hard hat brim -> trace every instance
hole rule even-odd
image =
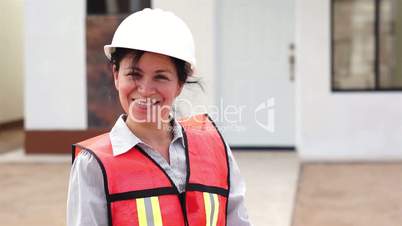
[[[104,48],[104,52],[109,61],[111,60],[111,56],[115,51],[116,47],[115,47],[111,45],[105,45]]]

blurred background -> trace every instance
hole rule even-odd
[[[247,184],[246,203],[251,220],[255,226],[341,226],[402,225],[402,41],[402,2],[395,0],[203,0],[171,1],[155,0],[2,0],[0,19],[0,69],[0,225],[65,225],[65,216],[68,180],[71,161],[71,144],[109,130],[121,112],[113,84],[110,67],[103,53],[103,45],[110,43],[114,31],[122,19],[131,13],[147,7],[165,9],[173,12],[187,22],[194,35],[197,54],[197,67],[195,75],[202,79],[204,91],[195,85],[186,87],[175,108],[181,116],[207,111],[216,122],[233,151]]]

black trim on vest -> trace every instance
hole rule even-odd
[[[184,146],[185,151],[186,163],[186,178],[185,191],[184,191],[182,196],[181,197],[183,211],[186,225],[188,225],[188,220],[186,202],[186,193],[188,189],[189,182],[190,176],[190,165],[189,156],[188,145],[188,141],[186,133],[182,125],[182,131],[184,143],[185,147]]]
[[[126,200],[141,198],[148,197],[166,195],[177,195],[177,191],[172,187],[164,187],[160,188],[150,189],[143,190],[126,192],[122,193],[111,194],[110,197],[110,201],[112,202]]]
[[[227,177],[228,191],[228,196],[226,204],[226,225],[227,225],[228,207],[229,203],[230,185],[230,172],[229,159],[227,147],[226,143],[223,138],[223,137],[215,123],[212,119],[208,114],[205,114],[211,122],[217,131],[223,143],[225,150],[226,159],[227,167]]]
[[[224,189],[219,187],[211,186],[201,185],[203,184],[190,183],[192,184],[188,184],[188,188],[187,186],[188,191],[196,191],[212,193],[220,195],[226,197],[228,197],[229,193],[229,190]]]
[[[75,153],[76,151],[75,150],[76,148],[74,144],[72,146],[71,144],[72,150],[72,165],[74,163],[75,157]]]
[[[189,156],[188,145],[188,141],[186,133],[183,127],[182,128],[182,132],[183,136],[185,153],[186,161],[186,185],[189,184],[190,174],[190,165]]]
[[[134,149],[135,148],[138,149],[142,154],[156,165],[164,174],[168,179],[169,180],[171,184],[173,189],[174,189],[176,194],[179,194],[178,188],[176,186],[173,181],[169,176],[158,163],[143,150],[139,145],[135,145]]]
[[[105,196],[107,204],[108,225],[111,226],[112,226],[112,221],[111,204],[108,186],[108,181],[106,171],[104,166],[98,156],[91,150],[78,144],[74,144],[73,147],[79,147],[82,150],[88,151],[89,153],[93,155],[93,156],[97,161],[99,165],[102,172],[104,183]],[[74,153],[73,155],[75,159],[75,148],[74,149]]]

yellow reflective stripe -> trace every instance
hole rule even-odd
[[[211,226],[216,226],[217,224],[219,209],[219,202],[218,195],[216,194],[211,194],[213,195],[214,205],[215,203],[214,207],[215,205],[213,216],[213,225]]]
[[[206,226],[212,226],[210,225],[211,215],[211,209],[210,194],[206,192],[203,192],[204,201],[206,217]]]
[[[139,226],[148,226],[147,223],[146,212],[144,198],[138,198],[140,199],[136,199],[137,210],[138,216]]]
[[[154,226],[163,226],[162,222],[162,218],[160,208],[159,201],[158,197],[154,196],[156,197],[151,197],[152,209],[153,212]]]

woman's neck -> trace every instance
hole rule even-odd
[[[140,123],[132,121],[128,116],[126,123],[129,129],[140,139],[147,144],[154,146],[157,146],[165,144],[169,141],[169,144],[172,139],[172,129],[170,123],[164,120],[163,121],[164,123],[160,122],[159,124],[150,122],[151,123]]]

